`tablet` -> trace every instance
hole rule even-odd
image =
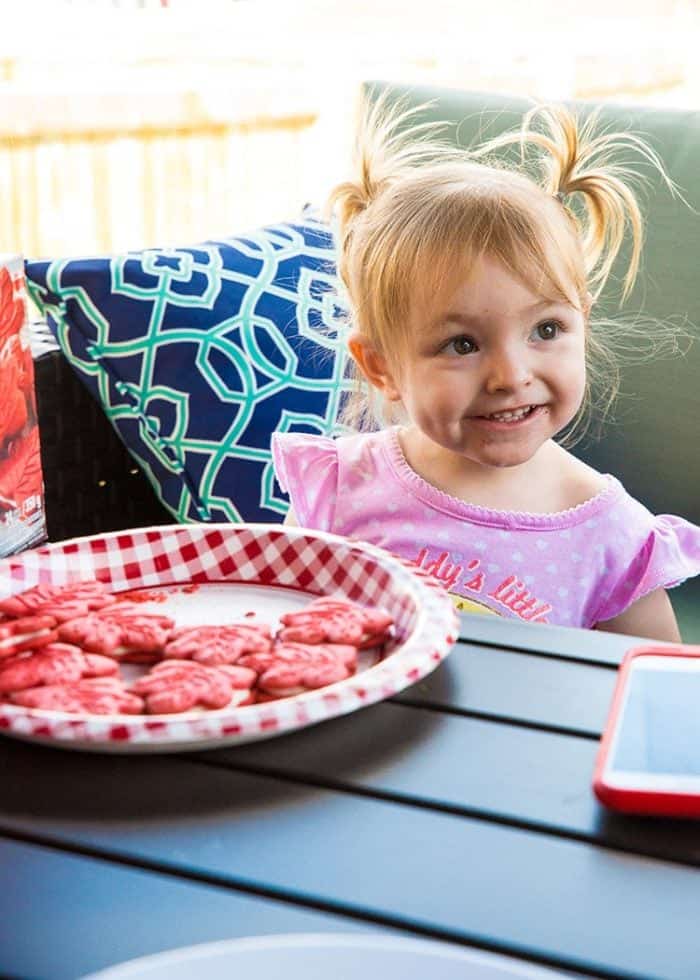
[[[625,812],[690,817],[700,817],[700,646],[665,645],[637,647],[627,652],[622,663],[594,772],[593,789],[599,800],[606,805]]]

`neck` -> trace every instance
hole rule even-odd
[[[411,468],[428,483],[447,494],[463,501],[498,510],[528,510],[535,511],[557,509],[560,497],[558,476],[561,472],[563,459],[568,453],[551,440],[544,443],[534,455],[522,463],[513,466],[495,467],[480,464],[431,442],[417,430],[409,428],[399,432],[399,441],[406,461]]]

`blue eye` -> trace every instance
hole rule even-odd
[[[457,355],[466,355],[472,353],[477,350],[477,348],[473,341],[468,337],[464,336],[453,338],[449,345]]]
[[[537,325],[535,330],[539,339],[546,341],[556,339],[560,332],[560,325],[555,321],[546,321]]]

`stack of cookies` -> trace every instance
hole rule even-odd
[[[323,597],[312,600],[306,608],[281,615],[278,629],[261,622],[180,627],[169,616],[146,612],[126,594],[114,594],[100,581],[82,581],[63,586],[39,585],[0,602],[0,699],[13,704],[82,714],[167,714],[228,708],[295,695],[346,679],[357,670],[358,650],[381,647],[392,633],[393,618],[382,610],[362,607],[344,598]],[[145,674],[128,683],[119,665],[127,663],[144,664]]]

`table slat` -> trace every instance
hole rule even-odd
[[[395,700],[402,702],[475,713],[599,737],[604,727],[618,671],[607,666],[572,663],[521,653],[459,642],[442,665],[422,681],[405,690]]]
[[[620,847],[637,853],[700,865],[696,823],[645,819],[614,814],[599,805],[591,789],[591,778],[599,742],[595,741],[386,703],[288,736],[197,755],[193,761],[207,760],[228,768],[283,776],[331,788],[342,787],[370,794],[390,796],[424,806],[431,806],[573,837],[581,837],[611,847]]]
[[[378,932],[372,924],[202,884],[39,846],[0,838],[0,975],[37,980],[68,980],[137,957],[189,945],[251,935],[299,932]]]
[[[471,613],[460,613],[460,638],[470,642],[492,644],[498,647],[533,652],[546,656],[582,659],[603,664],[618,665],[628,648],[651,642],[641,637],[628,636],[593,630],[576,629],[547,624],[527,623],[514,619]]]
[[[26,747],[32,761],[13,783],[3,781],[0,828],[16,828],[24,833],[215,881],[394,925],[400,925],[576,969],[588,969],[614,976],[630,975],[678,980],[697,977],[698,953],[696,927],[700,912],[700,870],[616,853],[601,848],[474,819],[218,769],[178,759],[98,758],[72,757],[63,765],[60,752]]]

